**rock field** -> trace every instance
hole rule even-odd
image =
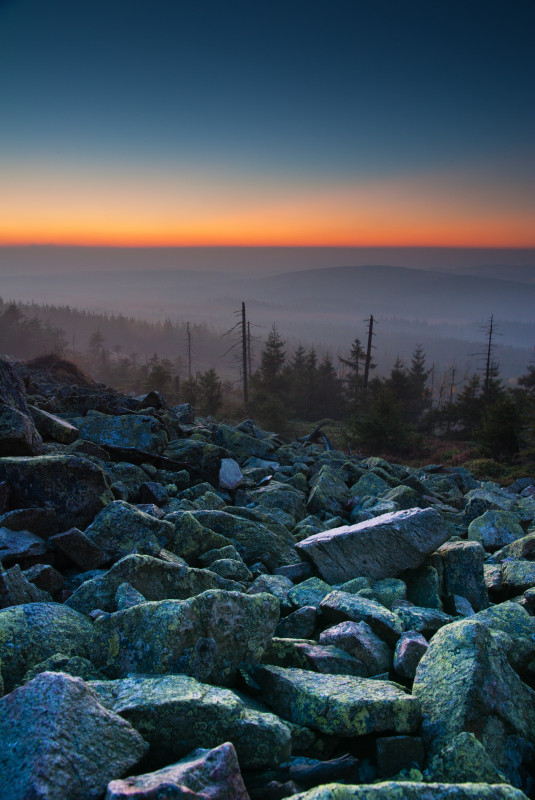
[[[305,440],[288,444],[249,420],[234,426],[196,417],[188,405],[168,407],[162,395],[126,396],[90,380],[73,366],[50,357],[35,366],[0,360],[0,796],[9,800],[248,800],[429,800],[518,800],[535,795],[535,478],[525,477],[506,489],[476,480],[466,469],[430,465],[416,469],[374,458],[361,459]]]

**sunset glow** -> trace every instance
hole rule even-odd
[[[442,15],[427,2],[411,12],[398,3],[388,3],[388,25],[381,6],[338,3],[327,16],[317,7],[241,4],[227,8],[208,2],[209,15],[185,4],[162,2],[156,12],[137,2],[95,0],[80,19],[68,0],[18,0],[0,6],[0,70],[10,78],[0,87],[0,245],[53,244],[128,246],[406,246],[534,248],[535,244],[535,116],[531,99],[534,67],[527,17],[486,12],[485,19],[455,2]]]

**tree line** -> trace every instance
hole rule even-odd
[[[98,380],[126,392],[160,391],[171,403],[190,402],[202,416],[224,413],[231,416],[251,415],[268,428],[282,430],[294,421],[315,422],[327,418],[343,423],[349,440],[358,448],[369,453],[405,454],[417,451],[425,437],[435,436],[476,442],[481,454],[500,460],[512,460],[520,451],[535,452],[535,366],[531,363],[512,388],[500,379],[499,366],[493,358],[493,319],[486,340],[482,369],[466,377],[462,390],[458,392],[454,368],[448,380],[436,385],[433,365],[427,365],[424,347],[417,344],[408,363],[397,357],[389,372],[378,377],[372,351],[373,317],[369,320],[367,345],[356,337],[345,356],[332,356],[301,344],[289,355],[284,339],[275,326],[269,331],[253,369],[250,327],[243,317],[237,327],[240,334],[240,380],[234,382],[220,377],[214,366],[194,371],[184,356],[169,358],[154,352],[150,358],[141,359],[137,353],[124,354],[120,347],[111,347],[99,329],[92,331],[86,350],[79,351],[71,347],[63,330],[37,318],[27,316],[18,304],[2,304],[0,299],[0,351],[26,359],[49,351],[67,357]],[[180,325],[180,333],[197,344],[201,328]],[[177,330],[167,321],[161,327],[176,340]],[[242,384],[247,388],[244,397],[241,390]]]

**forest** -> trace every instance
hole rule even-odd
[[[63,318],[71,318],[69,328],[77,332],[69,339],[64,329],[51,323],[45,306],[0,302],[0,354],[27,360],[51,352],[76,364],[97,381],[126,392],[139,394],[154,390],[163,394],[169,404],[191,403],[200,416],[219,416],[233,421],[250,415],[266,428],[294,435],[315,433],[328,446],[335,445],[355,452],[423,462],[434,456],[442,462],[467,463],[485,477],[497,479],[517,470],[535,470],[535,362],[529,363],[515,382],[503,381],[495,354],[497,330],[492,318],[483,329],[478,365],[471,374],[457,372],[454,364],[440,374],[427,361],[424,342],[416,346],[406,363],[399,355],[389,369],[376,368],[382,352],[373,329],[373,316],[368,320],[367,341],[355,338],[344,355],[335,355],[301,344],[291,349],[275,325],[261,341],[245,318],[245,304],[234,325],[223,335],[202,324],[140,321],[120,315],[111,316],[62,308]],[[214,354],[218,353],[224,370],[217,369]],[[129,341],[129,352],[118,342]]]

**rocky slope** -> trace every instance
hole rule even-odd
[[[525,478],[507,489],[476,481],[468,471],[432,465],[416,470],[375,458],[363,461],[306,441],[286,444],[248,420],[235,427],[195,418],[189,406],[168,407],[160,395],[122,396],[50,358],[34,366],[0,362],[0,659],[3,697],[0,701],[0,783],[3,797],[73,800],[174,798],[339,800],[365,798],[521,798],[535,795],[535,479]]]

